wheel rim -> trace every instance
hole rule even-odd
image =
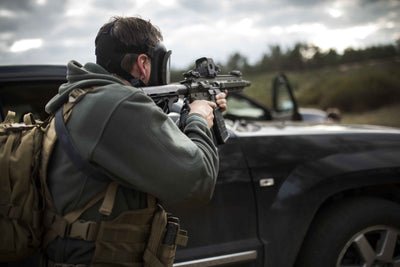
[[[360,231],[351,238],[340,252],[336,266],[341,267],[359,266],[366,267],[400,267],[400,230],[389,226],[373,226]]]

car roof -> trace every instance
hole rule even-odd
[[[5,65],[0,67],[0,82],[17,81],[46,80],[44,81],[61,80],[65,80],[66,72],[66,65],[15,65],[9,66]]]

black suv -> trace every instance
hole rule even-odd
[[[168,208],[180,217],[183,227],[190,232],[188,247],[178,249],[175,266],[265,266],[274,267],[299,266],[400,266],[400,129],[385,127],[318,123],[307,121],[307,113],[299,110],[288,82],[284,76],[279,76],[274,89],[274,106],[270,109],[243,95],[230,96],[230,110],[225,114],[226,124],[231,136],[226,144],[219,147],[220,159],[220,171],[214,195],[209,205],[188,209]],[[3,119],[6,111],[11,109],[20,113],[33,112],[37,117],[45,118],[44,105],[56,92],[59,85],[65,81],[65,66],[2,66],[0,70],[0,115]],[[316,121],[324,121],[321,114]]]

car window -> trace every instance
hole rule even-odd
[[[236,95],[232,94],[227,98],[227,102],[228,108],[223,114],[225,118],[232,119],[248,119],[253,120],[264,119],[268,117],[265,110],[253,103],[248,100],[248,99],[240,97]]]
[[[20,122],[24,114],[32,112],[36,119],[45,119],[48,115],[44,109],[46,103],[56,94],[59,83],[51,82],[34,82],[4,83],[0,84],[0,96],[1,116],[3,119],[9,110],[16,112],[16,118]]]
[[[293,102],[289,93],[288,89],[284,86],[280,86],[278,87],[277,96],[277,103],[276,103],[278,112],[279,111],[288,111],[293,110],[294,106],[293,107]]]

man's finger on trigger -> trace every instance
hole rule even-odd
[[[216,103],[211,101],[207,101],[210,106],[214,108],[218,106],[217,105]]]

